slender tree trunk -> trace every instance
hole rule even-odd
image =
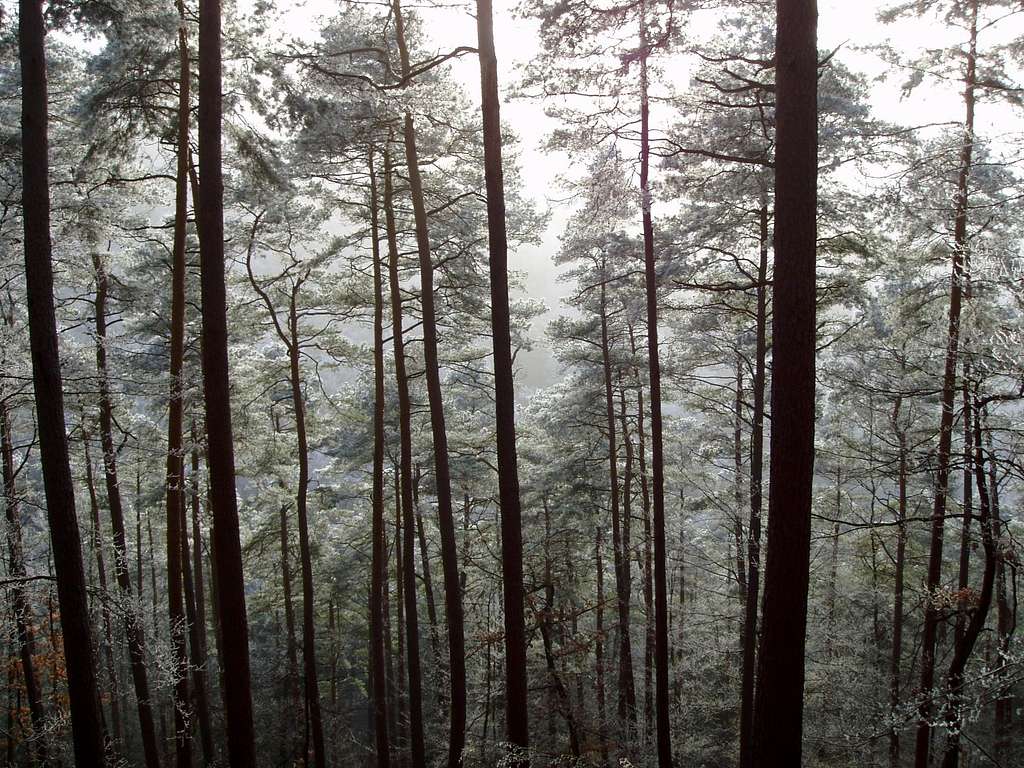
[[[750,444],[750,509],[747,530],[747,568],[743,658],[741,689],[740,768],[751,768],[753,757],[753,726],[760,575],[761,539],[761,522],[763,498],[763,452],[767,343],[767,284],[769,236],[768,229],[769,214],[766,185],[762,180],[759,216],[759,255],[755,326],[755,338],[752,422]]]
[[[221,90],[221,17],[219,0],[201,0],[199,26],[199,168],[202,196],[198,219],[201,265],[203,379],[213,520],[213,550],[217,567],[218,587],[216,605],[220,619],[224,680],[223,693],[226,720],[229,763],[235,768],[256,764],[249,659],[248,629],[237,505],[229,381],[224,252],[223,191],[221,148],[222,95]]]
[[[200,479],[197,429],[193,418],[190,429],[191,443],[191,474],[192,554],[195,585],[195,635],[191,638],[194,670],[193,674],[197,698],[197,709],[200,720],[199,724],[203,748],[204,764],[208,765],[216,761],[216,753],[213,748],[209,696],[210,683],[207,670],[208,656],[205,587],[203,560],[203,538],[200,520]]]
[[[501,149],[500,107],[491,0],[477,0],[477,22],[482,102],[485,182],[487,197],[491,315],[495,385],[496,431],[501,534],[506,653],[506,724],[508,740],[524,752],[529,746],[526,634],[524,613],[523,554],[520,495],[516,446],[515,399],[508,288],[506,217]]]
[[[612,538],[618,614],[618,715],[621,726],[629,730],[630,714],[635,712],[635,691],[632,670],[632,655],[630,635],[629,602],[629,559],[624,550],[620,506],[618,470],[618,444],[612,385],[612,375],[610,353],[605,265],[602,260],[602,281],[600,289],[601,343],[605,397],[606,427],[608,442],[610,501],[612,524]]]
[[[649,135],[648,60],[650,53],[644,3],[641,4],[640,58],[641,123],[640,178],[644,252],[644,261],[651,417],[653,524],[654,553],[655,629],[655,704],[658,764],[659,768],[672,768],[672,758],[670,724],[668,618],[666,567],[667,554],[666,549],[662,420],[661,376],[658,337],[658,282],[654,249],[654,238],[649,181],[650,151]]]
[[[422,675],[420,662],[418,616],[415,577],[415,533],[413,493],[411,407],[406,369],[403,328],[403,311],[398,269],[398,255],[393,212],[392,171],[389,152],[385,149],[385,211],[389,253],[389,280],[391,304],[393,349],[399,409],[400,457],[399,469],[400,507],[403,531],[403,584],[409,688],[410,744],[413,768],[424,768],[426,760],[422,710]]]
[[[973,489],[974,481],[972,464],[973,446],[970,391],[970,369],[969,360],[965,359],[963,365],[962,385],[964,434],[963,459],[963,501],[962,505],[963,517],[961,532],[957,588],[962,595],[968,587],[970,572],[971,540],[971,526],[973,511]],[[962,642],[967,622],[966,610],[958,610],[954,634],[954,648]]]
[[[6,399],[0,398],[0,452],[2,456],[2,472],[9,560],[8,571],[14,582],[11,586],[11,593],[18,649],[32,728],[31,740],[32,750],[37,764],[46,766],[48,759],[46,728],[46,714],[36,673],[34,659],[36,651],[32,614],[25,587],[16,581],[27,576],[21,531],[20,511],[15,480],[11,427]],[[13,734],[8,734],[8,741],[13,740]]]
[[[977,1],[971,0],[970,7],[972,17],[966,67],[964,99],[965,106],[964,141],[961,151],[957,190],[954,203],[954,236],[947,343],[942,387],[941,410],[929,557],[926,585],[925,616],[921,651],[920,704],[915,746],[915,768],[927,768],[930,762],[936,639],[940,619],[938,606],[932,598],[941,583],[944,529],[947,501],[956,388],[956,372],[959,349],[960,321],[965,258],[967,251],[968,184],[972,168],[974,124],[977,38]]]
[[[95,308],[96,364],[99,386],[99,422],[106,490],[113,530],[115,557],[115,572],[121,593],[125,600],[124,619],[144,755],[148,768],[159,768],[160,763],[146,663],[146,645],[141,606],[136,604],[129,571],[122,497],[118,478],[117,455],[113,437],[113,411],[107,362],[106,304],[108,291],[108,279],[101,255],[94,253],[93,258],[96,280]]]
[[[778,0],[776,51],[776,142],[774,306],[786,308],[773,313],[773,356],[772,417],[767,556],[754,717],[753,767],[801,764],[804,663],[809,569],[811,496],[814,458],[814,424],[816,301],[817,56],[816,39],[817,17],[815,0]]]
[[[596,528],[595,553],[595,566],[597,577],[597,591],[595,641],[595,666],[597,705],[597,734],[601,758],[600,766],[608,766],[608,749],[606,729],[605,661],[604,654],[604,569],[601,552],[602,536],[602,528],[599,524]]]
[[[112,614],[108,597],[108,586],[103,549],[103,541],[97,493],[89,447],[89,437],[83,420],[81,428],[84,453],[87,493],[88,493],[92,531],[92,542],[96,561],[99,585],[102,596],[100,603],[104,635],[104,656],[107,668],[110,690],[111,724],[113,731],[113,752],[118,755],[123,748],[125,736],[120,705],[120,689],[114,643]]]
[[[285,731],[288,737],[285,741],[290,741],[293,724],[292,717],[297,717],[302,707],[300,703],[298,656],[292,588],[292,581],[288,524],[288,516],[289,504],[283,504],[279,511],[279,519],[281,558],[282,586],[284,602],[286,633],[286,653],[288,668],[286,672],[287,688],[292,715],[284,720]]]
[[[624,451],[624,461],[622,475],[621,508],[621,559],[623,571],[623,591],[626,614],[622,638],[627,635],[629,639],[627,647],[620,657],[620,662],[628,664],[627,677],[629,681],[624,695],[625,713],[624,726],[627,743],[635,739],[637,728],[637,711],[634,673],[632,667],[632,535],[632,516],[633,445],[629,431],[624,390],[620,370],[616,374],[620,400],[620,409],[619,414],[622,437],[621,441]]]
[[[459,768],[465,743],[466,711],[466,682],[464,625],[462,595],[459,577],[453,513],[448,447],[437,347],[437,331],[432,263],[426,211],[416,143],[416,129],[411,113],[407,112],[404,119],[403,134],[415,225],[420,274],[425,374],[432,432],[435,476],[449,646],[449,664],[451,684],[448,767]],[[399,0],[393,0],[397,39],[401,60],[403,79],[410,76],[411,68],[405,38],[403,16]]]
[[[431,574],[429,556],[422,515],[419,503],[419,485],[420,469],[417,463],[413,480],[413,502],[416,520],[416,527],[421,561],[422,577],[424,585],[433,657],[436,666],[434,676],[437,681],[437,696],[439,706],[444,706],[445,701],[443,688],[440,684],[444,662],[442,658],[435,599]]]
[[[733,449],[735,514],[733,524],[733,536],[736,549],[735,554],[736,579],[740,604],[744,606],[747,581],[747,575],[743,547],[744,534],[742,520],[744,508],[743,487],[743,455],[742,446],[743,404],[744,381],[743,372],[744,361],[737,344],[736,365],[736,383],[733,413]],[[745,625],[741,625],[740,642],[741,653],[746,641]]]
[[[369,154],[371,237],[373,261],[374,299],[374,383],[372,525],[372,546],[370,610],[371,640],[370,664],[372,681],[373,717],[377,768],[390,768],[390,752],[387,714],[388,710],[387,683],[385,664],[384,623],[383,609],[387,578],[387,549],[384,525],[384,460],[385,438],[384,425],[385,391],[382,267],[379,230],[376,176],[374,170],[374,151],[372,147]]]
[[[19,0],[18,37],[22,92],[21,130],[22,152],[22,193],[26,290],[39,444],[51,544],[56,573],[71,714],[74,755],[78,765],[104,765],[103,724],[100,710],[79,531],[65,428],[63,392],[54,304],[48,164],[48,105],[42,4],[36,0]]]
[[[292,403],[295,420],[298,461],[298,480],[296,492],[296,506],[298,521],[303,601],[303,650],[304,688],[316,768],[326,768],[326,763],[316,653],[315,626],[315,606],[308,515],[309,450],[305,418],[305,408],[300,365],[301,350],[298,327],[297,297],[304,280],[298,279],[292,289],[289,304],[287,349],[289,354]]]
[[[188,206],[188,153],[190,109],[190,63],[183,0],[178,0],[179,28],[178,40],[180,73],[179,84],[176,190],[172,259],[171,292],[170,384],[166,473],[166,548],[169,632],[175,684],[172,694],[174,717],[176,763],[179,768],[190,768],[192,760],[192,742],[190,728],[192,713],[190,708],[186,638],[190,626],[185,614],[183,600],[182,547],[185,531],[182,525],[184,504],[183,397],[184,342],[186,317],[186,245]]]
[[[907,532],[906,527],[907,500],[908,458],[906,435],[899,423],[902,398],[897,398],[894,407],[892,420],[898,441],[898,492],[897,515],[897,541],[894,582],[894,602],[892,632],[892,644],[890,660],[890,715],[895,717],[900,703],[901,677],[901,666],[903,649],[904,589]],[[899,768],[901,757],[900,730],[894,723],[890,728],[889,750],[890,768]]]
[[[1008,542],[1004,539],[1003,522],[1001,518],[995,456],[991,449],[991,432],[989,432],[989,466],[992,526],[997,558],[995,581],[995,596],[997,608],[997,618],[999,687],[996,698],[994,729],[994,753],[998,762],[1003,763],[1011,750],[1014,732],[1012,727],[1013,713],[1013,687],[1009,672],[1010,641],[1015,628],[1016,601],[1010,606],[1007,596],[1006,560],[1010,551]]]
[[[211,730],[208,695],[205,672],[205,643],[202,633],[206,630],[199,621],[197,592],[188,537],[188,518],[184,492],[179,510],[182,548],[182,570],[186,617],[188,624],[188,638],[191,653],[189,659],[192,681],[192,706],[198,726],[204,765],[211,765],[215,759]]]

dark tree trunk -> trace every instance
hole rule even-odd
[[[406,112],[404,121],[403,134],[413,208],[420,273],[425,373],[432,433],[436,490],[449,647],[449,664],[451,684],[448,768],[456,768],[460,765],[465,744],[466,710],[466,682],[464,621],[453,515],[448,446],[440,378],[433,273],[427,218],[416,144],[416,130],[411,113]],[[399,0],[393,0],[393,6],[403,77],[408,78],[411,70],[404,32],[404,22]]]
[[[647,37],[645,6],[641,4],[640,57],[641,126],[640,177],[644,254],[644,263],[651,419],[651,448],[653,516],[655,616],[655,708],[658,764],[659,768],[672,768],[672,754],[670,726],[668,616],[666,569],[667,554],[666,549],[661,381],[658,335],[658,285],[649,181],[650,149],[649,139],[648,60],[651,47]]]
[[[618,472],[618,444],[612,385],[612,375],[606,289],[608,275],[604,274],[606,265],[602,261],[602,281],[600,289],[601,342],[608,449],[609,477],[613,556],[616,584],[618,623],[618,714],[620,725],[628,730],[631,722],[631,714],[635,714],[635,691],[632,667],[632,655],[630,635],[629,598],[629,558],[624,549],[621,520]]]
[[[295,420],[299,470],[296,498],[300,552],[303,601],[303,650],[304,688],[316,768],[326,768],[326,762],[316,655],[315,626],[315,608],[311,550],[309,532],[307,499],[309,475],[309,453],[305,417],[305,408],[300,365],[301,350],[298,329],[297,297],[303,281],[299,279],[292,288],[289,307],[287,349],[289,353],[291,394]]]
[[[1008,601],[1006,565],[1007,557],[1012,551],[1004,538],[999,499],[999,489],[995,456],[991,450],[991,432],[989,432],[989,463],[992,533],[996,547],[997,561],[995,579],[995,595],[997,615],[999,687],[996,698],[994,730],[994,753],[998,762],[1003,763],[1011,750],[1014,733],[1012,726],[1013,716],[1013,689],[1012,678],[1009,672],[1009,655],[1011,638],[1016,626],[1016,598],[1012,607]]]
[[[193,567],[188,537],[188,522],[187,507],[184,493],[182,493],[179,511],[182,549],[181,566],[184,591],[185,612],[188,625],[188,641],[190,648],[189,664],[191,668],[192,688],[192,710],[195,716],[199,731],[204,765],[210,765],[215,759],[211,730],[207,684],[205,673],[205,640],[202,633],[206,630],[199,620],[196,586],[193,574]]]
[[[963,365],[962,386],[963,406],[962,417],[964,426],[963,467],[963,499],[962,508],[963,514],[958,569],[958,580],[957,587],[961,594],[968,588],[970,572],[971,542],[971,525],[973,513],[973,491],[974,481],[972,464],[973,446],[971,411],[970,378],[970,369],[969,360],[965,359]],[[954,648],[962,642],[967,623],[967,614],[962,610],[957,613],[954,635]],[[963,346],[967,347],[969,342],[966,338]]]
[[[188,154],[190,107],[190,64],[183,1],[177,3],[180,24],[178,39],[180,76],[179,89],[175,212],[171,270],[170,384],[166,470],[166,550],[169,632],[175,683],[172,695],[174,717],[176,765],[180,768],[190,768],[192,760],[191,718],[186,641],[189,624],[184,611],[182,542],[185,537],[182,512],[184,508],[183,397],[184,342],[186,317],[186,245],[188,206]]]
[[[2,456],[2,473],[7,529],[7,540],[9,560],[8,571],[14,582],[11,586],[11,600],[15,621],[16,636],[32,729],[32,742],[35,760],[40,765],[46,765],[48,758],[46,731],[46,715],[35,667],[34,658],[36,652],[32,613],[25,587],[16,580],[27,578],[21,532],[20,508],[15,482],[11,427],[6,399],[0,398],[0,452]],[[13,735],[8,735],[8,739],[13,741]]]
[[[200,521],[200,486],[198,438],[194,419],[190,426],[191,447],[191,491],[192,555],[195,590],[195,618],[191,644],[194,670],[193,675],[203,753],[204,765],[210,765],[216,760],[210,715],[207,637],[204,570],[203,565],[203,539]]]
[[[424,768],[426,759],[422,711],[422,676],[420,663],[418,615],[415,576],[415,533],[413,493],[411,408],[404,345],[402,297],[399,281],[397,245],[393,212],[392,171],[389,151],[385,148],[385,206],[389,253],[389,281],[391,305],[393,350],[399,410],[400,458],[400,506],[403,531],[403,554],[404,602],[409,689],[409,722],[411,741],[412,768]]]
[[[113,411],[107,363],[107,350],[106,305],[108,290],[108,277],[101,255],[93,254],[96,283],[95,306],[96,361],[99,389],[99,417],[105,484],[113,531],[115,558],[115,572],[120,590],[125,600],[124,619],[141,736],[147,768],[159,768],[160,763],[146,663],[146,641],[140,607],[136,607],[129,569],[122,497],[118,478],[117,455],[113,437]]]
[[[600,766],[608,766],[608,749],[606,729],[605,661],[604,652],[604,570],[601,552],[602,536],[602,527],[598,525],[596,529],[595,552],[595,566],[597,577],[597,601],[595,609],[596,622],[595,633],[595,665],[597,708],[597,735],[601,759]]]
[[[894,407],[892,420],[898,443],[898,466],[897,543],[895,562],[894,589],[894,602],[892,632],[892,643],[889,674],[890,680],[890,715],[896,715],[900,701],[901,679],[901,667],[903,647],[904,599],[904,588],[907,534],[906,524],[907,502],[908,456],[906,434],[899,422],[902,398],[897,398]],[[899,768],[901,756],[900,729],[892,725],[890,732],[889,747],[890,768]]]
[[[65,428],[63,392],[54,304],[48,164],[48,105],[42,4],[36,0],[19,0],[18,36],[22,92],[21,132],[22,150],[22,190],[26,293],[40,453],[52,552],[56,573],[72,723],[73,748],[77,765],[104,765],[104,732],[99,703],[81,547]]]
[[[750,768],[753,758],[753,725],[760,580],[761,522],[763,498],[763,452],[767,341],[767,293],[769,234],[768,229],[769,213],[766,187],[762,185],[762,198],[759,213],[759,255],[755,326],[755,340],[753,388],[753,409],[751,415],[749,517],[747,532],[747,569],[744,620],[744,639],[741,688],[740,768]]]
[[[380,255],[377,190],[374,168],[374,149],[369,152],[371,238],[373,261],[374,301],[374,383],[372,525],[372,547],[370,608],[371,642],[370,667],[372,681],[373,717],[377,768],[390,768],[390,752],[387,714],[388,710],[387,683],[385,663],[384,623],[383,608],[387,578],[387,548],[384,524],[384,460],[385,438],[384,426],[385,388],[383,317],[382,259]]]
[[[294,723],[293,719],[298,717],[300,711],[304,711],[300,704],[300,696],[298,662],[298,655],[292,589],[292,581],[288,525],[288,516],[289,504],[283,504],[279,511],[279,524],[281,556],[282,587],[284,603],[286,634],[286,655],[288,667],[286,671],[286,689],[289,700],[288,704],[291,709],[291,716],[284,718],[285,742],[282,746],[289,755],[293,754],[291,741]]]
[[[249,662],[248,629],[236,493],[229,379],[224,252],[223,187],[221,144],[222,99],[221,88],[221,17],[219,0],[201,0],[199,26],[199,169],[202,197],[198,219],[201,265],[203,379],[213,521],[213,546],[218,585],[216,605],[219,614],[222,639],[223,691],[227,729],[229,763],[239,768],[256,764]]]
[[[786,308],[773,313],[773,348],[772,417],[767,554],[754,719],[753,766],[800,765],[802,721],[814,441],[816,296],[817,60],[816,38],[817,16],[815,0],[778,0],[776,55],[776,153],[774,306]]]
[[[500,108],[491,0],[477,0],[477,21],[482,103],[485,179],[487,202],[491,312],[495,385],[496,432],[501,533],[506,655],[506,728],[509,742],[525,752],[529,746],[526,634],[524,613],[523,554],[520,495],[516,445],[515,400],[508,289],[506,217],[501,149]]]
[[[924,626],[921,648],[921,673],[919,687],[921,698],[915,744],[915,768],[928,768],[930,757],[933,705],[932,697],[936,659],[936,641],[940,618],[937,602],[931,598],[941,585],[944,534],[951,456],[957,364],[959,350],[960,320],[965,258],[967,249],[968,184],[972,168],[975,98],[977,35],[977,0],[971,0],[970,5],[971,20],[969,49],[967,53],[964,96],[965,118],[957,187],[954,203],[954,244],[951,270],[949,316],[941,401],[941,409],[928,568],[927,575]]]
[[[440,684],[444,662],[441,654],[438,624],[432,579],[430,569],[429,555],[422,516],[419,501],[419,491],[420,469],[417,463],[413,480],[413,501],[416,520],[416,528],[421,561],[422,576],[426,600],[432,650],[436,668],[433,676],[437,682],[437,697],[439,705],[443,707],[445,700],[443,688]]]

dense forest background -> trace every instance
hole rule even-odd
[[[490,0],[461,4],[345,1],[309,7],[191,0],[6,0],[0,4],[0,439],[5,517],[0,636],[5,679],[0,741],[5,765],[466,766],[1003,766],[1024,765],[1024,653],[1016,633],[1022,536],[1024,352],[1024,7],[1010,0],[879,2],[873,38],[816,50],[813,1],[525,0],[493,28]],[[494,38],[528,40],[536,55],[515,68],[495,55]],[[537,124],[500,123],[503,105],[532,104]]]

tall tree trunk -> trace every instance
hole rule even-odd
[[[371,642],[370,666],[372,679],[373,717],[377,768],[390,768],[390,751],[387,714],[388,710],[383,608],[387,578],[387,549],[384,525],[384,461],[385,439],[384,423],[385,395],[382,265],[381,260],[376,176],[374,170],[374,151],[372,147],[369,154],[371,237],[373,261],[374,301],[374,383],[372,525],[372,547],[370,608]]]
[[[967,54],[964,93],[965,115],[957,188],[954,203],[954,245],[952,259],[948,329],[942,388],[941,409],[928,568],[927,575],[924,626],[921,648],[920,704],[915,746],[915,768],[927,768],[930,762],[933,699],[937,631],[940,621],[939,608],[935,600],[931,599],[941,585],[945,518],[946,514],[956,390],[956,373],[959,349],[960,323],[965,258],[967,253],[968,186],[973,159],[978,7],[977,0],[970,0],[970,42]]]
[[[520,494],[516,445],[515,398],[508,287],[506,218],[501,147],[500,107],[491,0],[477,0],[477,25],[481,83],[485,180],[487,203],[491,316],[495,386],[495,409],[499,497],[501,516],[502,575],[504,602],[506,661],[506,726],[508,741],[525,752],[529,745],[526,636],[524,612],[523,553]]]
[[[801,753],[804,663],[809,565],[814,439],[816,297],[817,59],[816,39],[817,17],[815,0],[778,0],[776,48],[776,141],[774,306],[786,309],[772,313],[773,365],[768,537],[763,612],[754,717],[753,766],[800,765]]]
[[[761,204],[758,212],[759,224],[759,255],[755,326],[755,339],[753,389],[753,409],[751,414],[749,516],[747,531],[747,569],[744,620],[744,638],[741,689],[740,768],[751,768],[753,757],[753,727],[760,576],[761,538],[761,524],[763,497],[763,453],[767,342],[767,296],[769,233],[768,229],[769,215],[766,183],[761,180]]]
[[[621,441],[624,451],[624,462],[622,470],[621,509],[621,558],[623,573],[623,600],[625,604],[626,616],[622,638],[628,636],[627,651],[620,657],[620,661],[628,664],[628,683],[623,700],[626,708],[623,725],[625,730],[625,742],[630,742],[635,739],[637,728],[637,711],[634,673],[632,667],[632,535],[632,516],[633,446],[628,423],[625,396],[620,369],[616,374],[620,400],[620,409],[619,414],[622,437]]]
[[[103,727],[98,694],[81,547],[65,428],[63,393],[54,302],[50,220],[47,94],[45,50],[45,28],[41,3],[36,0],[19,0],[18,38],[22,89],[21,133],[22,147],[22,192],[26,291],[39,443],[51,544],[56,574],[71,712],[74,755],[78,765],[104,765]]]
[[[326,762],[316,654],[315,625],[315,608],[307,497],[309,477],[309,454],[300,363],[301,350],[298,327],[297,297],[304,281],[299,279],[292,288],[289,305],[287,350],[289,355],[291,395],[295,421],[298,458],[298,481],[296,491],[296,506],[298,521],[303,601],[303,650],[304,688],[316,768],[326,768]]]
[[[221,81],[221,23],[220,0],[201,0],[199,24],[199,168],[202,196],[198,219],[201,265],[203,379],[213,521],[213,546],[218,585],[216,605],[220,620],[224,677],[223,694],[227,727],[228,756],[230,764],[239,768],[256,764],[249,659],[248,629],[236,493],[229,379],[224,254],[223,189],[221,134],[222,106]]]
[[[94,252],[93,259],[96,282],[95,306],[96,362],[99,390],[99,419],[105,483],[113,531],[115,558],[115,572],[120,590],[125,600],[124,619],[141,736],[147,768],[159,768],[160,763],[146,663],[146,645],[141,606],[136,605],[129,571],[122,497],[118,478],[117,455],[113,437],[113,411],[107,362],[106,304],[108,291],[108,278],[102,256]]]
[[[426,210],[419,165],[415,126],[411,113],[405,112],[403,135],[413,208],[420,275],[425,372],[432,433],[435,476],[449,646],[449,663],[451,686],[448,768],[457,768],[460,764],[465,743],[466,711],[466,679],[463,604],[459,575],[453,514],[448,446],[438,358],[436,313],[434,302],[434,279]],[[405,39],[404,20],[399,0],[392,0],[403,78],[410,77],[411,67]]]
[[[733,440],[734,498],[735,510],[733,524],[733,535],[735,546],[735,557],[736,579],[740,604],[745,605],[747,575],[743,547],[744,534],[742,520],[744,508],[743,487],[743,460],[742,439],[744,382],[743,371],[744,362],[737,339],[736,368],[736,383],[733,407]],[[741,624],[740,639],[741,653],[746,641],[744,631],[746,626]]]
[[[892,420],[898,443],[898,492],[897,515],[897,541],[894,582],[894,602],[892,632],[892,644],[890,660],[890,696],[889,705],[891,717],[896,715],[900,701],[901,677],[901,665],[903,648],[904,598],[904,587],[907,533],[906,524],[907,502],[908,458],[906,434],[899,421],[903,398],[898,397],[894,405]],[[901,756],[900,729],[893,724],[890,728],[889,750],[890,768],[899,768]]]
[[[406,651],[408,664],[411,755],[413,768],[424,768],[426,762],[422,710],[422,677],[420,659],[415,563],[415,530],[413,492],[411,406],[405,357],[401,290],[399,280],[397,243],[393,213],[392,169],[389,152],[386,147],[384,155],[385,165],[385,210],[389,255],[389,281],[391,305],[393,350],[399,409],[400,460],[400,506],[403,530],[403,566],[406,636]]]
[[[0,452],[2,456],[2,473],[9,561],[8,571],[14,582],[11,586],[12,605],[15,621],[16,636],[32,729],[31,745],[36,762],[40,765],[46,765],[48,760],[46,729],[46,714],[36,673],[34,659],[36,651],[32,614],[25,587],[20,581],[27,577],[21,531],[20,509],[15,481],[11,427],[6,399],[0,396]],[[13,734],[8,734],[7,739],[13,742]]]
[[[179,28],[178,40],[180,73],[179,88],[175,214],[172,255],[171,293],[170,384],[166,470],[166,550],[169,632],[175,684],[172,695],[174,718],[176,763],[179,768],[190,768],[192,760],[191,719],[186,642],[189,625],[183,605],[182,541],[185,537],[182,512],[184,508],[183,397],[184,342],[186,317],[186,245],[188,206],[188,153],[190,109],[190,63],[183,0],[178,0]]]
[[[672,754],[670,726],[668,616],[666,569],[667,554],[666,549],[662,420],[661,377],[658,336],[658,282],[654,249],[654,238],[649,181],[650,159],[650,116],[648,92],[648,59],[650,52],[644,2],[641,7],[640,52],[639,60],[640,72],[641,111],[640,183],[644,250],[644,262],[651,418],[651,445],[654,556],[655,626],[655,704],[658,768],[672,768]]]
[[[612,538],[618,617],[618,714],[620,725],[629,731],[630,716],[635,713],[635,691],[632,666],[629,607],[629,560],[623,545],[618,473],[618,443],[612,384],[612,375],[608,318],[605,264],[602,260],[602,279],[600,295],[601,344],[608,446],[610,501],[612,524]]]

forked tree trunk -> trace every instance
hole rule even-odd
[[[217,608],[222,641],[223,686],[229,762],[233,766],[251,766],[256,764],[249,659],[248,629],[236,493],[229,379],[224,252],[223,189],[221,135],[222,105],[221,82],[221,23],[220,0],[201,0],[199,24],[199,172],[202,196],[198,219],[201,265],[203,379],[213,520],[213,548],[217,571]]]
[[[816,42],[817,16],[815,0],[778,0],[776,48],[776,141],[774,306],[786,309],[773,313],[772,423],[767,554],[754,719],[753,766],[801,765],[802,722],[814,443],[816,307],[817,54]]]

